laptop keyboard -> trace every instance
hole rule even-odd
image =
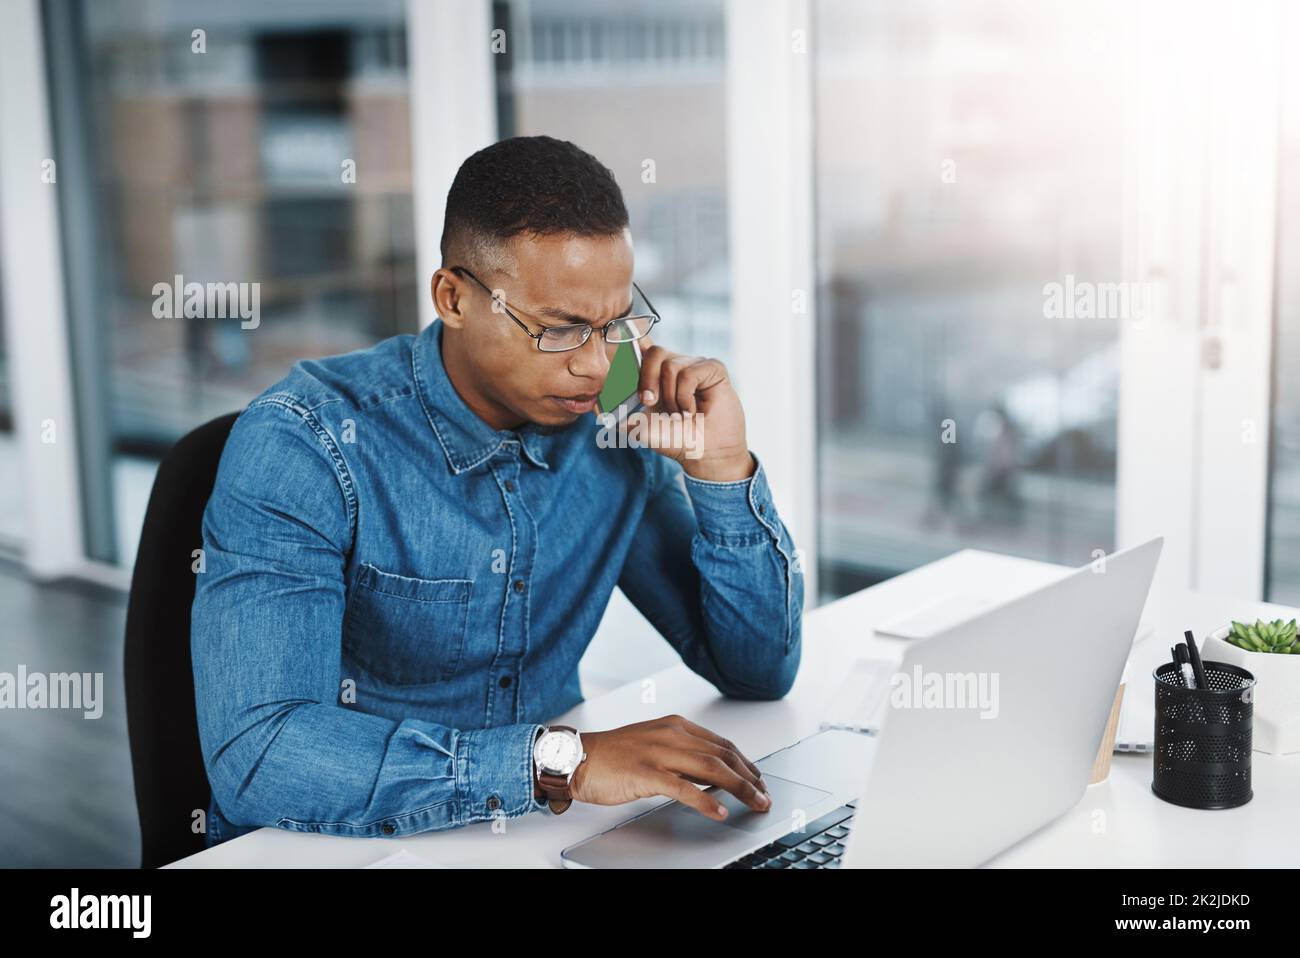
[[[836,869],[840,867],[851,830],[856,800],[815,820],[801,830],[792,832],[723,866],[729,869]]]

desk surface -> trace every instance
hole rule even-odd
[[[805,614],[803,663],[791,694],[777,702],[744,702],[723,699],[711,685],[680,664],[581,704],[555,720],[582,729],[606,729],[677,712],[732,739],[751,758],[761,757],[817,731],[826,704],[855,658],[901,658],[904,642],[873,636],[872,627],[946,593],[960,592],[998,599],[1011,598],[1068,573],[1067,567],[975,550],[964,550]],[[1166,804],[1150,792],[1152,755],[1115,754],[1110,778],[1088,790],[1075,808],[995,858],[990,866],[1300,866],[1300,828],[1287,824],[1300,798],[1300,754],[1277,756],[1253,753],[1253,800],[1238,810],[1199,811]],[[663,801],[658,797],[611,808],[576,804],[561,816],[538,815],[392,839],[361,839],[264,828],[174,863],[170,867],[363,867],[404,848],[425,860],[449,867],[559,867],[561,849]],[[1127,693],[1153,695],[1148,674],[1161,654],[1188,627],[1201,636],[1232,618],[1294,616],[1294,609],[1203,594],[1153,591],[1142,617],[1155,633],[1134,646]]]

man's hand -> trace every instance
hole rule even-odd
[[[743,407],[723,364],[715,359],[679,355],[651,344],[648,336],[642,340],[642,360],[639,388],[645,413],[681,416],[694,421],[692,425],[682,423],[682,430],[662,428],[638,435],[641,425],[629,427],[629,435],[681,464],[684,470],[695,478],[716,481],[742,480],[754,475],[755,464],[747,446]],[[674,436],[687,436],[687,442],[669,440]],[[698,437],[698,444],[690,441],[691,435]],[[658,441],[649,441],[658,432]]]
[[[656,795],[671,797],[718,821],[726,818],[726,807],[695,785],[711,785],[723,788],[755,811],[767,811],[772,806],[759,770],[726,739],[682,717],[673,715],[602,732],[581,732],[581,740],[588,757],[579,765],[570,784],[573,800],[609,806]]]

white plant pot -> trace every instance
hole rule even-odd
[[[1300,752],[1300,655],[1264,653],[1245,650],[1225,640],[1232,628],[1226,626],[1208,635],[1202,642],[1200,652],[1202,660],[1223,662],[1247,669],[1256,679],[1253,713],[1253,749],[1273,754]]]

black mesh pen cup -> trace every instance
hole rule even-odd
[[[1254,675],[1240,667],[1216,661],[1203,661],[1209,688],[1187,688],[1181,668],[1170,661],[1154,669],[1155,697],[1154,767],[1152,790],[1159,798],[1177,805],[1201,809],[1225,809],[1244,805],[1252,799],[1251,772]]]

